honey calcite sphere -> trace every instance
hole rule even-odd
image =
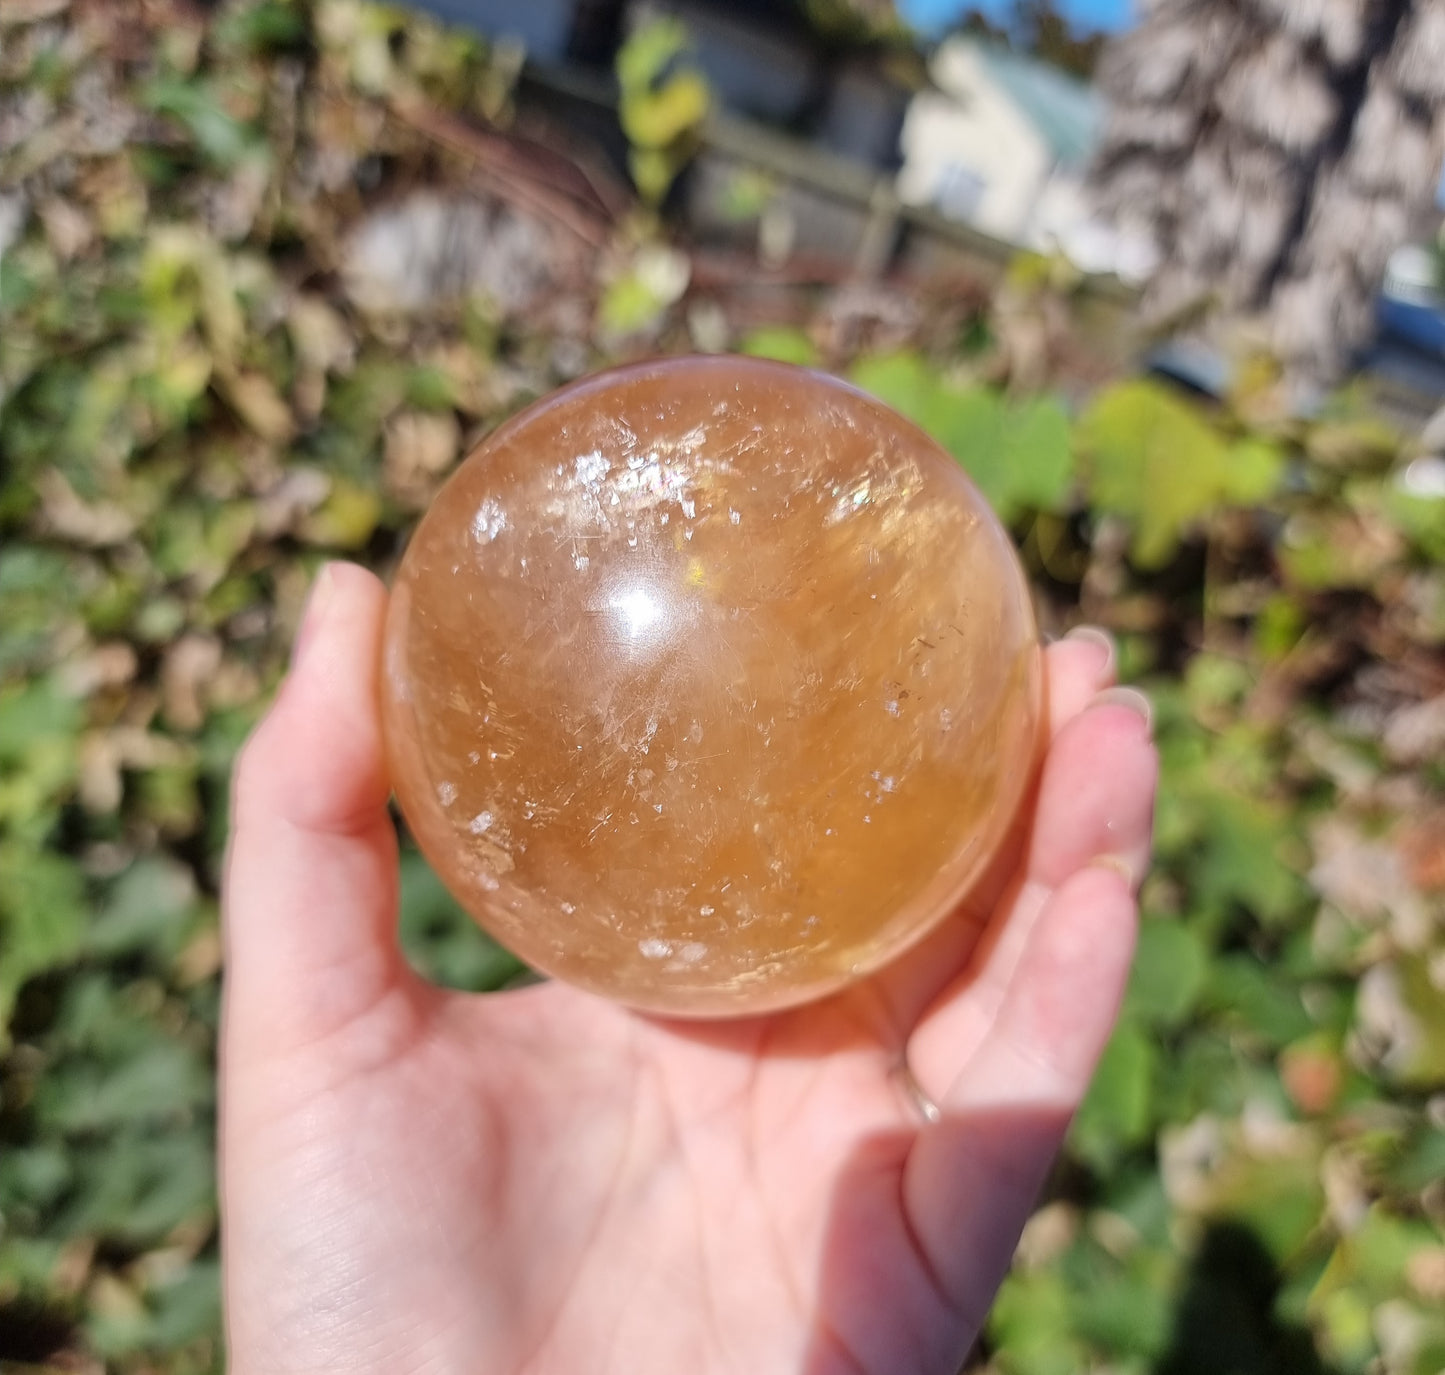
[[[1041,659],[1026,586],[1007,536],[958,465],[926,435],[853,387],[794,366],[705,356],[634,365],[568,386],[506,423],[462,464],[420,523],[395,580],[380,679],[393,786],[408,824],[444,882],[484,928],[535,968],[638,1008],[671,1015],[712,1016],[770,1011],[818,997],[873,971],[946,917],[999,845],[1030,782],[1041,724]]]

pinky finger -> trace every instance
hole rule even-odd
[[[958,1079],[946,1092],[946,1108],[1049,1106],[1073,1111],[1082,1097],[1114,1025],[1132,959],[1136,932],[1136,910],[1127,869],[1107,857],[1082,868],[1061,885],[1046,902],[990,1029]]]
[[[997,1014],[961,1073],[939,1102],[941,1121],[920,1133],[907,1163],[903,1195],[917,1243],[959,1313],[981,1322],[1113,1028],[1132,957],[1136,925],[1135,906],[1127,876],[1119,867],[1102,861],[1077,872],[1047,899]]]

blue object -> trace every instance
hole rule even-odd
[[[1445,360],[1445,303],[1406,300],[1386,294],[1380,297],[1377,304],[1377,323],[1381,341],[1396,341]]]
[[[467,25],[492,37],[521,43],[529,57],[544,61],[559,61],[565,56],[571,39],[577,0],[412,0],[418,7],[428,10],[445,21]]]
[[[1231,383],[1230,363],[1220,351],[1199,340],[1177,338],[1164,341],[1146,355],[1142,365],[1146,372],[1173,382],[1199,394],[1218,400],[1223,398]]]

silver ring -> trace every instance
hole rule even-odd
[[[908,1100],[919,1114],[925,1124],[935,1125],[941,1122],[944,1116],[936,1102],[924,1091],[904,1059],[895,1068],[892,1076]]]

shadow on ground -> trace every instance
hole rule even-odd
[[[1281,1321],[1275,1309],[1282,1280],[1270,1256],[1253,1233],[1239,1224],[1219,1223],[1209,1228],[1195,1257],[1177,1305],[1170,1346],[1154,1368],[1154,1375],[1338,1375],[1333,1367],[1322,1362],[1307,1329]]]
[[[802,1375],[951,1375],[966,1366],[963,1346],[991,1303],[1003,1266],[989,1263],[989,1239],[1012,1231],[1016,1199],[1032,1196],[1043,1180],[1034,1177],[1066,1125],[1058,1112],[1010,1110],[948,1117],[919,1136],[912,1132],[876,1134],[859,1142],[833,1189],[812,1338]],[[1150,1367],[1150,1375],[1341,1375],[1321,1358],[1308,1328],[1284,1320],[1277,1309],[1283,1280],[1269,1253],[1249,1228],[1221,1221],[1206,1229],[1174,1299],[1165,1348]],[[937,1189],[931,1215],[904,1220],[899,1206],[905,1161],[920,1148],[933,1156],[925,1171],[941,1179],[952,1174],[956,1187]],[[918,1242],[932,1240],[930,1261],[919,1264]]]

